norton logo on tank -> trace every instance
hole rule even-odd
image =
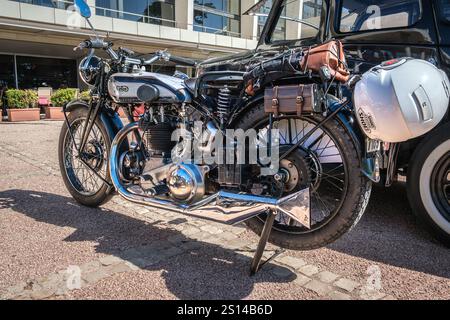
[[[129,87],[127,86],[121,85],[123,86],[117,86],[117,90],[120,92],[124,92],[125,93],[129,91]]]

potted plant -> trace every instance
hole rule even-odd
[[[86,91],[82,91],[79,96],[79,99],[87,103],[89,103],[91,99],[91,94],[90,90],[84,90]]]
[[[38,99],[37,93],[32,90],[25,90],[11,89],[6,91],[6,94],[8,106],[8,119],[10,122],[27,121],[36,121],[40,120],[40,109],[36,107]]]
[[[64,115],[62,109],[66,104],[75,99],[77,95],[78,89],[70,88],[65,89],[59,89],[54,92],[51,97],[51,104],[53,105],[45,107],[46,115],[46,119],[57,120],[64,120]]]

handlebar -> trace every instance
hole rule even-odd
[[[169,57],[169,61],[173,62],[180,65],[190,66],[194,67],[198,64],[194,60],[182,57],[170,55]]]
[[[118,53],[112,49],[113,44],[97,37],[96,39],[94,39],[83,41],[76,47],[75,46],[74,51],[85,49],[91,49],[90,55],[94,55],[93,54],[94,49],[102,49],[106,51],[114,61],[122,61],[126,64],[142,66],[153,64],[159,60],[171,61],[172,62],[181,65],[196,67],[198,63],[193,60],[186,58],[171,55],[171,54],[166,51],[159,51],[155,53],[152,57],[146,60],[142,59],[134,58],[130,58],[135,53],[131,50],[126,48],[120,47]]]
[[[97,39],[86,40],[81,42],[78,46],[74,48],[74,52],[75,51],[79,49],[86,49],[84,48],[91,49],[107,49],[111,47],[112,45],[112,43],[111,42],[107,42],[101,39],[97,38]]]

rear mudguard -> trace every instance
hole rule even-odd
[[[374,182],[379,183],[379,175],[376,174],[376,169],[375,158],[366,156],[366,140],[365,136],[361,130],[354,116],[353,107],[351,102],[346,108],[337,114],[338,121],[341,123],[351,138],[360,158],[361,168],[363,174],[369,179]],[[333,111],[337,109],[341,104],[337,98],[333,96],[327,96],[327,106],[328,110]]]
[[[107,132],[109,138],[111,143],[113,141],[117,133],[124,127],[122,122],[118,114],[111,109],[107,109],[99,112],[99,118],[104,126]],[[64,109],[65,112],[69,113],[73,111],[78,108],[89,108],[89,105],[83,101],[75,100],[66,105]]]

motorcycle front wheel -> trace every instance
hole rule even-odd
[[[90,133],[89,133],[84,150],[79,154],[77,148],[80,147],[84,125],[88,114],[88,110],[84,108],[79,108],[68,114],[68,119],[72,129],[71,135],[66,122],[64,123],[60,133],[58,154],[61,174],[66,187],[69,192],[76,201],[84,206],[95,207],[102,205],[110,199],[111,195],[109,191],[109,187],[103,180],[110,181],[109,174],[108,159],[111,143],[106,130],[102,122],[97,118]]]
[[[353,140],[338,120],[332,119],[302,144],[297,152],[293,152],[293,156],[280,162],[280,168],[286,167],[286,171],[292,171],[289,176],[295,177],[295,181],[286,182],[286,195],[295,192],[300,188],[309,187],[311,191],[311,229],[306,228],[282,213],[278,214],[268,241],[283,248],[295,250],[311,250],[323,247],[335,241],[355,226],[364,213],[370,198],[372,184],[362,173],[360,156]],[[312,117],[288,117],[274,120],[273,128],[280,131],[280,150],[290,147],[295,144],[321,121],[324,117],[318,116]],[[264,112],[264,105],[259,105],[248,112],[236,123],[236,128],[247,130],[253,128],[260,132],[259,136],[264,135],[269,123],[268,115]],[[261,234],[267,215],[263,214],[246,222],[247,226],[257,234]],[[308,185],[299,186],[300,182]]]

